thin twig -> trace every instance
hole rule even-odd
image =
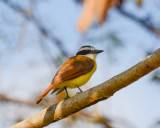
[[[53,44],[55,44],[60,50],[63,55],[63,56],[68,57],[69,55],[69,54],[66,49],[65,49],[61,40],[54,36],[52,35],[54,34],[51,35],[48,29],[40,23],[38,19],[33,15],[34,14],[29,12],[31,11],[25,10],[16,4],[15,4],[8,0],[1,0],[12,9],[17,12],[21,14],[25,19],[30,21],[34,23],[34,24],[40,32],[42,36],[46,37],[47,38],[53,42]],[[34,0],[32,1],[36,2]],[[32,8],[33,10],[33,5]]]
[[[147,20],[141,19],[128,12],[124,10],[120,7],[117,7],[118,12],[119,12],[123,15],[131,19],[131,20],[135,21],[139,24],[141,25],[148,30],[153,33],[157,36],[159,37],[160,35],[160,28],[158,29],[156,28],[152,25],[148,23],[147,24]]]
[[[0,103],[2,101],[15,103],[25,105],[32,107],[38,107],[34,104],[33,103],[33,102],[28,101],[24,101],[12,98],[10,98],[4,95],[5,94],[0,94]]]

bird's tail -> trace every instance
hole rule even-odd
[[[49,92],[50,91],[55,88],[55,86],[58,84],[53,84],[55,85],[51,84],[47,89],[43,91],[41,95],[37,98],[36,103],[37,104],[39,104],[41,102],[42,98],[46,96]]]

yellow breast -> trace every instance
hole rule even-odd
[[[94,60],[93,59],[94,63],[94,67],[91,72],[88,73],[77,78],[71,80],[65,81],[59,84],[58,86],[59,88],[62,87],[73,88],[77,88],[76,84],[77,85],[79,86],[79,87],[87,83],[95,71],[97,67],[96,61]]]

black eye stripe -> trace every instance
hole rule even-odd
[[[83,51],[79,51],[76,55],[85,55],[93,52],[90,50],[81,50]]]

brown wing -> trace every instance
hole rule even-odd
[[[74,56],[76,57],[72,57],[65,62],[64,63],[61,67],[59,71],[57,73],[53,80],[52,79],[52,84],[60,83],[64,81],[76,78],[82,75],[84,75],[88,73],[89,72],[91,72],[94,67],[94,61],[91,59],[87,57],[81,56]]]
[[[61,67],[59,71],[57,73],[52,81],[51,85],[45,90],[43,91],[41,95],[37,98],[36,103],[37,104],[41,101],[44,96],[48,94],[49,91],[53,89],[59,84],[64,81],[76,78],[82,75],[84,75],[89,72],[91,72],[94,67],[94,62],[93,60],[83,56],[74,56],[76,57],[72,57],[65,62],[64,63]],[[57,89],[54,92],[59,90]],[[61,89],[60,90],[61,92]]]

